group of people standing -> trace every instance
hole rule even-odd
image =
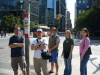
[[[60,39],[59,35],[57,35],[58,30],[54,27],[49,31],[53,34],[51,35],[50,36],[48,41],[47,38],[42,37],[42,31],[43,33],[42,29],[37,29],[37,39],[33,40],[31,46],[31,50],[34,50],[34,54],[33,58],[34,68],[37,75],[41,75],[41,68],[43,72],[43,75],[48,75],[52,73],[54,73],[54,66],[56,70],[55,75],[59,75],[58,71],[59,71],[58,57],[59,51],[58,46],[59,48]],[[20,27],[15,27],[14,31],[15,33],[15,35],[10,38],[9,42],[9,46],[11,49],[11,63],[14,73],[14,75],[18,75],[18,64],[19,64],[24,75],[26,75],[25,65],[26,67],[24,56],[24,48],[25,44],[24,43],[24,39],[22,35],[19,35],[20,29]],[[64,56],[64,61],[65,65],[64,74],[62,75],[72,75],[72,57],[74,45],[74,42],[72,38],[72,34],[71,34],[70,30],[67,30],[65,33],[65,39],[63,43],[63,48],[61,56]],[[79,45],[80,51],[79,49],[80,55],[80,75],[87,75],[87,63],[90,57],[90,55],[85,56],[85,54],[88,49],[90,45],[89,33],[87,29],[83,27],[82,32],[81,34],[83,38],[80,42]],[[49,71],[47,65],[47,60],[43,59],[42,58],[41,54],[43,51],[47,51],[51,53],[52,57],[49,61],[51,64],[51,68]]]

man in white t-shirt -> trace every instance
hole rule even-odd
[[[42,29],[37,29],[37,39],[35,39],[32,43],[31,49],[34,50],[34,56],[33,57],[34,61],[34,65],[35,71],[37,75],[41,75],[41,67],[43,71],[43,75],[48,75],[47,62],[47,60],[42,59],[41,55],[42,51],[40,50],[47,51],[47,47],[48,43],[47,39],[42,37]],[[38,43],[37,41],[38,39]]]

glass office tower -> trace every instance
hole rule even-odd
[[[24,20],[24,13],[27,9],[25,8],[27,7],[29,2],[27,1],[29,0],[0,0],[0,21],[4,20],[3,19],[3,16],[8,15],[12,14],[10,13],[15,14],[13,15],[17,17],[20,16],[20,20]],[[38,21],[38,2],[34,2],[30,3],[30,20],[33,21]]]

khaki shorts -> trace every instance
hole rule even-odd
[[[13,69],[13,71],[19,70],[18,69],[18,64],[20,66],[21,70],[24,70],[26,66],[26,64],[24,56],[19,56],[21,57],[12,57],[11,60],[11,65]]]

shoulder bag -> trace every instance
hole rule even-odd
[[[90,46],[86,52],[85,52],[84,56],[87,56],[92,54],[91,48]],[[84,48],[85,46],[85,38],[84,40]]]
[[[42,59],[43,59],[47,60],[52,58],[52,57],[51,53],[47,51],[48,52],[43,52],[43,50],[41,50],[42,54],[41,52]],[[36,39],[37,41],[37,43],[39,43],[38,39]],[[39,46],[40,48],[40,45]]]

